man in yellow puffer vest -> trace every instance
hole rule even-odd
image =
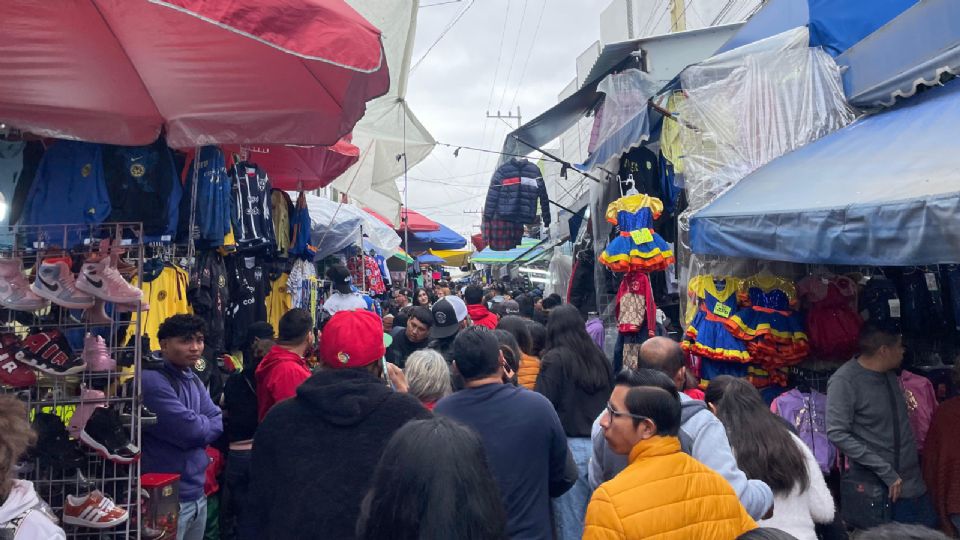
[[[681,420],[680,402],[669,377],[652,370],[644,370],[657,385],[637,387],[616,386],[601,421],[607,443],[614,452],[629,455],[629,466],[612,479],[600,485],[591,498],[585,521],[584,540],[623,540],[642,539],[677,540],[733,540],[742,533],[757,527],[740,503],[735,492],[726,480],[714,471],[682,452],[677,435]]]

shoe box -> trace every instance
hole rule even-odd
[[[177,533],[179,506],[179,486],[180,478],[178,474],[149,473],[141,475],[141,522],[139,526],[142,538],[148,539],[163,538],[175,538]]]

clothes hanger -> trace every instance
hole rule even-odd
[[[628,175],[626,182],[629,187],[626,192],[626,196],[639,195],[639,191],[635,188],[635,180],[632,173]]]

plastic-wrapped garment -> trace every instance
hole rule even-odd
[[[648,75],[638,69],[627,69],[607,76],[597,85],[597,91],[605,95],[601,114],[595,117],[594,128],[597,137],[590,136],[594,143],[589,149],[590,155],[584,163],[576,166],[582,170],[588,170],[604,165],[614,157],[618,156],[649,139],[649,129],[648,100],[656,94],[660,86],[650,79]]]
[[[806,302],[806,326],[813,355],[820,359],[846,360],[852,357],[858,350],[858,339],[863,320],[855,309],[857,302],[857,285],[851,279],[844,276],[825,277],[809,276],[799,282],[797,287],[800,298]]]
[[[929,272],[919,268],[905,268],[900,279],[899,295],[901,300],[902,318],[902,329],[905,334],[915,336],[930,336],[941,335],[945,329],[945,316],[943,302],[941,296],[941,288],[936,272]]]
[[[797,389],[793,389],[779,396],[771,405],[771,410],[786,420],[795,427],[798,435],[813,453],[822,472],[828,474],[836,463],[837,449],[828,439],[826,431],[826,410],[827,402],[826,395],[811,389],[810,393],[802,393]]]
[[[907,407],[910,422],[917,445],[918,451],[922,451],[932,420],[938,404],[932,382],[923,376],[905,370],[900,373],[899,379]]]
[[[655,335],[656,307],[652,292],[650,281],[646,274],[639,272],[630,272],[623,277],[617,296],[617,314],[620,333],[639,333],[642,327],[646,327],[651,337]],[[648,320],[653,324],[645,324]]]
[[[859,295],[859,310],[864,321],[876,325],[886,326],[899,331],[901,318],[901,303],[897,293],[897,289],[893,282],[882,276],[870,278]]]
[[[684,350],[696,355],[717,360],[746,363],[750,360],[750,355],[743,341],[735,337],[727,328],[725,321],[736,309],[739,280],[732,277],[716,277],[704,274],[691,281],[689,288],[691,294],[697,298],[699,306],[693,319],[686,331],[682,344]]]
[[[648,272],[664,269],[674,262],[673,252],[669,245],[652,229],[653,221],[659,217],[662,211],[662,203],[659,199],[639,194],[619,198],[608,205],[606,216],[607,221],[617,225],[620,231],[619,235],[610,242],[600,256],[599,261],[615,272],[643,271]]]
[[[310,243],[318,249],[314,257],[320,260],[358,242],[361,226],[366,244],[387,256],[392,256],[398,252],[401,242],[399,235],[389,226],[361,209],[350,204],[335,202],[307,193],[304,197],[311,225],[310,236]]]

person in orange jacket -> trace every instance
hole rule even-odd
[[[629,455],[629,466],[612,479],[600,485],[594,493],[588,505],[583,540],[689,538],[701,540],[732,540],[757,526],[740,503],[734,490],[723,477],[683,452],[678,437],[681,420],[681,406],[672,380],[658,371],[641,369],[638,374],[649,379],[649,384],[632,388],[622,384],[615,387],[601,421],[607,443],[614,452]]]

